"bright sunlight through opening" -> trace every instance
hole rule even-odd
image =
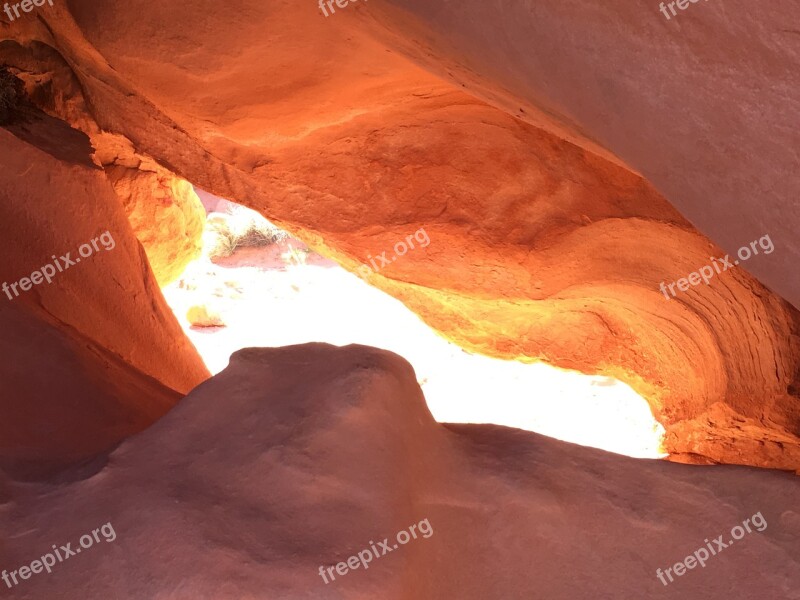
[[[608,377],[590,376],[540,363],[526,364],[471,354],[446,341],[398,301],[289,237],[255,212],[222,199],[209,214],[202,257],[189,265],[179,280],[163,289],[166,299],[212,373],[223,371],[235,350],[253,346],[280,346],[321,341],[336,345],[363,344],[390,350],[412,363],[433,416],[440,422],[465,423],[491,423],[533,431],[561,440],[640,458],[660,458],[666,456],[662,449],[663,427],[655,420],[646,401],[625,384]]]

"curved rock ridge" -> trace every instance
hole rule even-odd
[[[790,0],[778,0],[756,10],[745,0],[692,4],[668,20],[659,10],[660,2],[630,3],[623,0],[569,2],[510,0],[500,8],[489,2],[430,3],[425,0],[387,0],[362,12],[365,27],[377,19],[379,26],[370,28],[389,44],[446,80],[527,121],[638,171],[701,231],[732,255],[743,245],[768,233],[776,243],[775,254],[751,258],[746,269],[800,309],[800,278],[796,276],[800,253],[796,234],[800,216],[800,179],[790,175],[797,170],[800,133],[795,115],[800,107],[800,37],[787,23],[798,18],[798,5]]]
[[[727,253],[695,229],[673,205],[728,249],[773,234],[775,253],[755,257],[745,265],[796,303],[793,286],[776,284],[778,275],[791,280],[795,247],[786,229],[800,220],[791,205],[785,155],[776,156],[765,139],[793,140],[774,101],[744,115],[753,98],[745,85],[754,65],[737,70],[734,59],[715,53],[714,62],[687,70],[697,43],[689,35],[683,43],[653,15],[626,12],[618,47],[605,38],[566,47],[558,69],[541,67],[556,52],[553,39],[581,40],[587,24],[610,19],[610,10],[581,2],[565,7],[548,2],[535,10],[541,24],[522,14],[529,3],[512,2],[504,11],[466,4],[450,30],[440,22],[443,14],[413,2],[353,5],[326,20],[312,3],[243,1],[234,9],[186,2],[167,5],[72,0],[5,32],[17,42],[0,44],[0,56],[25,77],[39,104],[90,135],[100,165],[141,157],[213,193],[246,204],[354,271],[423,226],[432,242],[391,263],[369,279],[408,304],[447,337],[465,347],[499,357],[546,361],[558,366],[617,376],[643,394],[667,430],[667,449],[676,460],[736,463],[796,470],[800,467],[800,347],[798,311],[739,267],[669,299],[658,287],[685,277]],[[731,120],[713,116],[721,100],[685,94],[716,69],[726,76],[724,102],[742,103]],[[761,55],[765,91],[793,56],[791,45],[776,41]],[[647,95],[624,77],[636,66],[645,72],[648,64],[665,77],[660,87],[651,82]],[[495,35],[493,18],[507,26],[506,38],[482,62],[475,58]],[[686,25],[708,34],[720,13],[711,7],[712,21],[693,13]],[[665,128],[666,106],[680,101],[685,125]],[[644,52],[631,49],[650,33],[663,45]],[[762,189],[771,189],[768,204],[754,205]],[[758,14],[759,22],[774,23],[773,8]],[[621,51],[626,57],[623,74],[613,71]],[[540,37],[544,23],[557,23],[559,28]],[[683,68],[667,77],[669,63]]]
[[[0,546],[0,565],[14,569],[48,552],[53,544],[65,545],[109,523],[114,532],[54,567],[53,572],[35,575],[3,594],[13,599],[158,598],[185,600],[200,598],[443,599],[530,598],[533,592],[547,598],[612,598],[728,600],[732,589],[741,600],[797,599],[800,518],[795,510],[800,494],[795,476],[741,467],[696,467],[624,457],[498,426],[450,426],[434,423],[410,365],[394,354],[366,347],[313,344],[276,349],[246,349],[235,354],[226,370],[194,390],[153,427],[123,443],[94,475],[58,486],[7,485],[8,502],[0,509],[0,528],[9,542]],[[760,526],[665,587],[656,575],[718,536],[727,544],[731,530],[756,513]],[[384,541],[389,546],[365,568],[356,568],[325,583],[319,572]],[[424,521],[419,531],[430,533],[393,548],[398,533]]]

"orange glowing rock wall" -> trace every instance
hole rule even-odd
[[[47,27],[30,20],[12,32],[18,43],[0,46],[0,56],[33,83],[40,71],[71,93],[38,87],[39,103],[89,134],[103,165],[122,147],[213,193],[253,207],[353,270],[423,225],[432,242],[375,274],[372,282],[400,298],[446,336],[472,350],[620,377],[644,395],[667,430],[667,448],[676,460],[729,462],[793,469],[800,468],[800,351],[798,310],[754,278],[749,271],[797,305],[800,296],[793,270],[798,258],[791,235],[799,222],[785,149],[797,146],[797,131],[787,128],[785,108],[771,100],[754,105],[787,74],[795,53],[777,38],[768,47],[752,37],[732,36],[728,52],[706,42],[700,62],[697,40],[624,3],[509,2],[503,9],[470,1],[433,10],[434,4],[410,1],[355,5],[326,20],[312,3],[246,1],[209,10],[191,2],[163,4],[74,0],[42,15]],[[765,234],[773,235],[776,251],[667,300],[658,288]],[[714,8],[690,15],[698,36],[730,27]],[[771,27],[786,18],[777,6],[758,10],[758,21]],[[749,24],[753,17],[741,0],[732,0]]]
[[[117,194],[121,198],[130,222],[147,255],[152,269],[160,286],[164,286],[176,280],[190,262],[199,257],[202,249],[202,235],[205,222],[205,210],[191,184],[160,168],[152,171],[115,166],[106,167],[106,172]]]
[[[2,332],[0,427],[0,466],[12,473],[43,474],[64,465],[92,457],[149,426],[209,374],[162,297],[142,247],[136,239],[122,207],[102,169],[92,162],[90,140],[61,121],[33,112],[22,122],[0,130],[0,268],[0,281],[8,285],[0,298],[0,328]]]

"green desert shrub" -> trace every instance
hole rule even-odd
[[[208,254],[211,258],[229,256],[234,253],[237,248],[267,246],[284,240],[289,237],[287,233],[271,223],[257,212],[245,207],[238,206],[230,208],[224,216],[209,215],[208,227],[211,238],[208,242]]]

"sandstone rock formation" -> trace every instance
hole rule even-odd
[[[180,394],[134,368],[116,355],[57,319],[19,303],[15,305],[0,301],[0,350],[5,358],[0,373],[3,400],[0,404],[0,471],[22,480],[46,478],[63,471],[65,467],[96,458],[130,436],[143,430],[162,416],[181,398]],[[5,541],[7,530],[3,528],[2,536]]]
[[[790,23],[798,8],[784,0],[753,7],[741,0],[698,3],[672,22],[642,3],[542,0],[495,3],[394,0],[355,2],[326,19],[312,2],[245,0],[229,3],[62,0],[0,25],[0,62],[23,82],[23,112],[5,111],[0,142],[0,295],[0,591],[13,600],[271,598],[470,600],[583,598],[800,600],[800,487],[794,474],[731,465],[695,466],[636,460],[496,426],[452,426],[433,422],[409,364],[392,354],[367,348],[317,345],[240,351],[225,371],[211,379],[157,289],[194,251],[199,213],[189,183],[249,206],[354,272],[424,226],[430,241],[368,274],[369,281],[404,301],[444,335],[470,350],[619,377],[645,396],[667,431],[667,449],[675,462],[732,463],[800,472],[800,298],[796,161],[800,43]],[[370,566],[326,583],[318,573],[425,518],[434,535],[391,550]],[[775,248],[670,299],[658,289],[767,234]],[[717,538],[729,546],[666,586],[656,575]],[[22,574],[21,568],[67,544],[76,552],[47,573]],[[732,541],[733,528],[758,513],[769,526]],[[84,537],[113,525],[115,538],[82,544]]]
[[[122,199],[124,207],[136,235],[143,246],[158,283],[162,287],[176,280],[188,264],[200,256],[202,249],[202,237],[205,220],[205,210],[191,184],[158,167],[153,172],[113,165],[105,169],[118,196]]]
[[[247,349],[235,354],[230,367],[188,395],[175,409],[147,431],[122,444],[93,476],[60,487],[7,485],[11,500],[0,509],[0,529],[13,543],[0,545],[0,565],[13,570],[68,542],[76,549],[83,534],[93,543],[74,556],[4,592],[13,600],[111,598],[120,600],[213,598],[272,599],[444,599],[615,598],[703,600],[798,599],[800,487],[793,475],[739,467],[689,467],[656,461],[640,461],[497,426],[445,426],[432,421],[410,365],[394,354],[358,346],[339,348],[318,344],[275,349]],[[767,525],[750,533],[665,587],[655,575],[720,535],[727,545],[732,528],[759,512]],[[325,585],[318,568],[335,565],[389,537],[389,553]],[[432,534],[393,549],[395,534],[427,518]],[[109,522],[116,539],[92,542],[90,533]]]
[[[25,120],[0,130],[0,164],[0,282],[5,284],[0,300],[4,359],[0,368],[3,396],[0,406],[0,466],[30,475],[89,458],[150,425],[188,391],[207,377],[209,373],[162,298],[142,247],[135,238],[124,211],[102,169],[92,163],[88,138],[57,120],[32,111]]]
[[[128,139],[100,130],[90,114],[78,80],[60,56],[50,47],[35,43],[25,48],[6,42],[5,51],[10,63],[19,67],[13,71],[21,81],[28,96],[50,114],[66,121],[89,137],[93,147],[93,161],[104,167],[109,178],[123,205],[138,239],[143,245],[159,285],[163,286],[175,280],[187,264],[199,256],[205,211],[191,184],[173,174],[148,156],[137,152]]]
[[[794,9],[783,1],[754,13],[740,0],[718,7],[701,5],[681,22],[664,22],[656,10],[590,2],[531,4],[515,0],[501,10],[487,3],[460,3],[445,7],[413,0],[354,5],[326,20],[312,3],[244,2],[201,8],[190,2],[165,5],[74,0],[6,27],[0,57],[24,78],[38,104],[91,136],[98,164],[110,165],[138,156],[214,193],[247,204],[353,270],[424,225],[433,243],[392,263],[372,281],[403,300],[450,339],[481,352],[617,376],[645,395],[668,432],[668,449],[676,460],[729,462],[792,469],[800,467],[800,353],[796,265],[797,181],[790,177],[798,134],[787,108],[797,103],[797,42],[781,25]],[[658,288],[767,233],[776,250],[668,301]],[[757,281],[745,268],[783,296],[785,300]]]
[[[639,172],[701,231],[731,254],[749,241],[770,233],[780,251],[748,261],[747,271],[800,308],[800,279],[796,276],[800,249],[796,242],[800,207],[800,179],[789,175],[797,170],[800,133],[795,115],[800,104],[800,37],[788,23],[797,17],[797,5],[790,0],[779,0],[755,11],[747,0],[700,3],[668,22],[659,11],[658,1],[636,4],[615,0],[598,4],[590,0],[572,2],[511,0],[500,8],[489,2],[434,3],[423,0],[389,0],[360,13],[380,21],[383,38],[438,75],[519,117]]]

